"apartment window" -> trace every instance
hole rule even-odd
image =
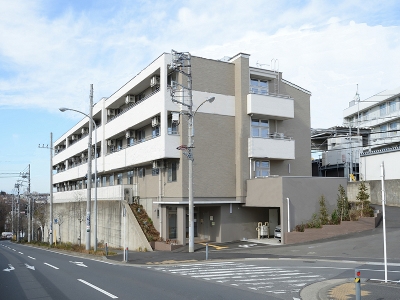
[[[385,116],[386,114],[386,103],[382,104],[380,106],[380,116]]]
[[[78,189],[82,189],[82,187],[83,183],[81,179],[79,182],[78,180]]]
[[[398,123],[396,122],[392,122],[394,123],[390,123],[390,131],[389,135],[393,136],[397,135],[397,133]]]
[[[168,120],[168,134],[178,134],[178,122],[174,122],[173,123],[172,118],[171,116]]]
[[[139,129],[141,130],[137,130],[137,141],[140,142],[144,142],[145,140],[145,130],[143,129]]]
[[[138,177],[141,178],[145,177],[145,168],[139,168],[138,171]]]
[[[387,137],[387,125],[385,124],[383,125],[381,125],[380,128],[380,137],[383,138]]]
[[[169,162],[168,165],[167,169],[168,175],[168,182],[173,182],[177,181],[177,162]]]
[[[268,81],[264,80],[252,79],[250,79],[250,92],[256,94],[268,95]]]
[[[265,177],[270,175],[270,162],[268,161],[255,161],[255,177]]]
[[[152,171],[152,176],[156,176],[159,175],[159,168],[153,168]]]
[[[134,171],[133,173],[133,171],[129,171],[127,172],[128,184],[133,184]]]
[[[152,136],[153,138],[159,136],[160,134],[160,128],[159,126],[155,126],[154,128],[153,126],[152,132]]]
[[[133,146],[134,145],[134,141],[135,141],[133,137],[132,137],[130,138],[129,138],[127,142],[128,146]]]
[[[364,120],[362,121],[367,121],[368,119],[368,111],[367,111],[363,112],[362,116],[363,115],[362,119]]]
[[[122,139],[120,140],[116,140],[116,144],[117,150],[118,151],[122,150],[122,146],[123,144]]]
[[[389,104],[389,112],[391,113],[396,111],[396,101],[390,101]]]
[[[251,125],[252,137],[257,137],[268,138],[269,134],[269,125],[268,120],[254,119],[252,117],[251,121]]]
[[[106,187],[107,185],[107,178],[108,177],[104,176],[102,178],[102,187]]]
[[[114,186],[114,174],[111,174],[109,178],[109,186]]]
[[[123,181],[122,183],[123,179],[123,174],[122,173],[118,173],[117,176],[117,185],[122,185]]]

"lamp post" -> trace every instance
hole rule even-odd
[[[97,251],[97,126],[92,117],[80,111],[73,109],[66,108],[62,107],[64,108],[59,108],[60,112],[64,112],[68,110],[77,112],[84,115],[90,119],[90,125],[93,124],[95,128],[95,171],[94,176],[95,186],[94,193],[95,191],[94,200],[94,251]],[[86,250],[90,250],[90,219],[91,185],[91,145],[92,125],[89,129],[88,164],[88,172],[87,179],[88,185],[87,190],[88,188],[87,205],[87,221],[86,246]],[[92,106],[91,109],[92,111]]]
[[[189,193],[189,252],[194,252],[194,210],[193,187],[193,160],[194,160],[192,151],[194,143],[194,117],[198,110],[203,104],[207,102],[212,103],[215,99],[215,97],[210,97],[202,102],[193,113],[193,105],[192,100],[188,106],[188,143],[187,147],[189,163],[189,189],[188,187]]]

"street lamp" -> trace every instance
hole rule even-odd
[[[188,106],[188,143],[187,147],[189,163],[189,189],[188,187],[189,193],[189,252],[194,252],[194,218],[193,183],[193,160],[194,160],[192,151],[194,143],[194,117],[198,110],[203,104],[207,102],[212,103],[215,99],[215,97],[210,97],[202,102],[193,113],[193,104],[191,100]]]
[[[90,205],[91,199],[91,176],[92,172],[91,167],[91,138],[93,129],[91,125],[92,123],[95,128],[95,172],[94,176],[95,186],[94,193],[95,191],[94,200],[94,221],[95,225],[94,234],[94,251],[97,251],[97,126],[94,120],[91,116],[80,111],[73,109],[63,107],[58,109],[62,112],[68,111],[74,111],[84,115],[89,118],[90,122],[89,123],[89,130],[88,153],[88,165],[87,184],[88,182],[87,188],[88,192],[87,193],[87,211],[86,222],[87,226],[86,235],[86,250],[90,250],[90,213],[91,203]],[[92,105],[90,109],[92,112]]]

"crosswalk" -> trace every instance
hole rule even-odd
[[[190,277],[232,286],[239,288],[248,289],[256,292],[260,292],[276,296],[281,295],[283,299],[292,299],[298,296],[301,289],[305,286],[314,282],[321,281],[325,279],[320,275],[311,272],[299,270],[299,269],[263,266],[248,263],[234,262],[212,262],[214,263],[169,265],[163,266],[156,266],[148,267],[156,270],[173,274]]]

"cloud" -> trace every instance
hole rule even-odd
[[[326,127],[341,124],[342,112],[354,95],[358,82],[362,99],[384,89],[398,85],[397,65],[399,65],[399,23],[393,20],[393,11],[397,7],[395,2],[389,2],[385,5],[372,2],[348,1],[329,3],[319,1],[279,2],[252,1],[248,2],[226,1],[151,1],[122,2],[120,6],[106,0],[99,5],[74,3],[59,9],[56,14],[48,1],[37,2],[13,1],[7,4],[0,13],[0,60],[2,67],[0,74],[0,107],[42,107],[54,112],[59,106],[70,106],[86,112],[90,85],[94,83],[95,101],[110,95],[159,55],[172,49],[191,52],[192,54],[216,59],[242,52],[251,53],[251,63],[271,64],[271,59],[277,59],[284,78],[312,91],[312,127]],[[369,11],[375,11],[379,14],[373,18]]]

